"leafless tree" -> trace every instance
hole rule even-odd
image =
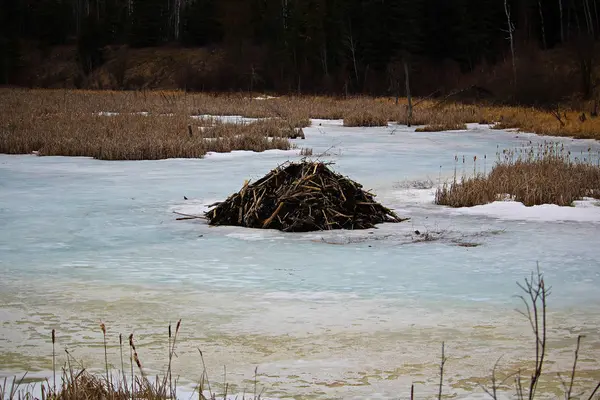
[[[356,82],[358,85],[359,80],[357,64],[356,53],[356,42],[351,32],[349,35],[348,33],[346,40],[346,44],[351,53],[353,66]]]
[[[583,3],[584,13],[586,22],[588,29],[588,33],[591,37],[595,37],[594,30],[595,32],[592,16],[590,7],[589,2],[588,0],[584,0]]]
[[[513,74],[513,84],[516,89],[517,80],[516,63],[515,59],[514,38],[513,34],[515,29],[511,19],[510,8],[508,4],[508,0],[504,0],[504,8],[507,19],[508,32],[509,36],[508,38],[510,42],[511,54]]]
[[[408,102],[407,107],[407,126],[410,127],[412,122],[412,117],[413,109],[412,98],[410,88],[410,74],[408,62],[407,57],[405,57],[404,60],[405,81],[406,89],[406,93]]]
[[[541,32],[542,44],[543,49],[546,49],[547,47],[546,39],[545,26],[543,11],[542,7],[541,0],[538,0],[538,9],[540,17]]]
[[[563,5],[562,0],[558,0],[559,9],[560,27],[561,43],[564,43],[565,39],[564,32],[564,24],[563,9]]]
[[[525,278],[525,284],[517,283],[525,294],[518,297],[523,301],[525,307],[524,310],[518,310],[518,312],[527,318],[530,324],[535,337],[535,368],[531,376],[528,393],[528,399],[531,400],[534,398],[538,382],[542,372],[545,360],[546,352],[547,330],[546,318],[547,302],[547,298],[550,293],[550,289],[545,286],[543,274],[541,273],[538,265],[536,274],[532,273],[530,279]],[[522,393],[521,379],[519,374],[517,380],[518,384],[517,388],[518,392]]]

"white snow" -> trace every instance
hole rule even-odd
[[[212,152],[206,152],[205,158],[216,159],[231,159],[244,158],[248,157],[255,156],[259,153],[253,151],[243,150],[237,150],[226,153]],[[300,149],[283,150],[274,149],[261,152],[264,156],[290,156],[288,157],[298,156],[300,152]]]
[[[196,115],[192,116],[193,119],[210,120],[218,121],[224,123],[238,124],[242,124],[254,122],[259,120],[262,118],[251,118],[238,115],[220,116],[213,115],[207,114],[203,114],[201,115]]]
[[[279,98],[276,96],[263,95],[263,96],[254,97],[253,99],[256,100],[267,100]]]
[[[547,222],[568,221],[595,223],[600,223],[600,201],[592,199],[575,202],[574,206],[570,207],[551,204],[547,204],[528,207],[519,202],[511,201],[499,201],[489,204],[465,208],[454,209],[454,213],[466,215],[475,215],[488,216],[505,219],[516,220],[543,221]]]
[[[519,305],[516,283],[529,275],[538,261],[552,290],[549,334],[552,339],[550,373],[570,370],[576,334],[587,334],[581,367],[599,370],[600,340],[595,333],[600,327],[599,210],[594,200],[585,200],[572,207],[541,206],[528,208],[513,202],[499,202],[469,209],[453,209],[432,204],[436,186],[453,176],[455,156],[469,160],[478,155],[477,171],[490,170],[497,150],[557,139],[574,152],[600,149],[597,142],[541,137],[530,134],[490,130],[488,126],[469,125],[467,131],[420,133],[401,125],[375,128],[345,128],[342,121],[313,120],[312,126],[304,129],[306,140],[294,140],[296,145],[313,149],[314,158],[335,162],[332,168],[372,189],[379,201],[412,220],[401,224],[385,224],[371,230],[286,234],[278,231],[209,226],[202,220],[176,221],[176,212],[196,215],[240,189],[246,179],[256,180],[283,162],[300,159],[299,150],[208,154],[205,158],[133,162],[107,162],[85,158],[17,156],[0,155],[0,377],[31,369],[45,377],[51,365],[50,331],[57,328],[58,348],[66,348],[88,365],[103,367],[104,357],[99,321],[105,321],[111,345],[110,362],[118,366],[118,333],[135,333],[141,360],[149,370],[165,370],[168,322],[183,318],[174,370],[185,392],[201,376],[198,348],[203,351],[212,382],[221,382],[226,364],[228,381],[249,394],[257,365],[259,388],[266,387],[265,397],[360,398],[398,398],[416,380],[419,397],[435,395],[441,341],[447,342],[448,380],[474,383],[487,376],[501,354],[507,362],[531,356],[530,326],[513,309]],[[464,398],[477,396],[447,384],[444,392]],[[472,161],[464,167],[464,174],[473,173]]]

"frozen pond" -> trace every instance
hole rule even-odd
[[[530,275],[538,262],[553,289],[550,299],[550,371],[569,371],[577,333],[587,334],[582,349],[582,377],[599,380],[600,329],[600,207],[592,201],[565,208],[544,206],[525,209],[513,203],[497,203],[467,210],[454,210],[433,205],[434,186],[452,176],[456,157],[466,158],[466,173],[472,173],[474,155],[478,158],[477,170],[490,169],[498,150],[549,140],[562,142],[575,153],[600,148],[597,142],[539,137],[521,133],[497,131],[476,124],[461,132],[421,133],[399,125],[385,128],[344,128],[340,121],[313,120],[313,127],[305,129],[306,140],[295,140],[296,145],[310,148],[324,160],[336,162],[332,168],[372,189],[380,202],[412,220],[367,231],[297,234],[226,227],[210,228],[202,221],[176,221],[173,212],[194,213],[240,189],[245,179],[257,179],[282,162],[300,158],[298,150],[254,153],[209,154],[205,159],[125,162],[109,162],[79,158],[0,155],[0,376],[28,370],[45,377],[52,366],[50,332],[56,327],[60,352],[66,347],[89,366],[102,368],[104,360],[99,322],[106,322],[111,342],[110,362],[119,367],[117,334],[135,332],[141,360],[150,369],[162,370],[166,362],[168,322],[184,319],[174,368],[184,386],[199,379],[203,368],[196,348],[202,349],[215,389],[223,379],[223,365],[234,392],[253,392],[254,367],[258,366],[258,381],[268,397],[336,398],[397,398],[408,394],[412,381],[419,395],[435,393],[441,344],[445,340],[448,356],[445,393],[483,392],[476,383],[488,376],[497,358],[502,355],[506,370],[534,354],[528,322],[513,310],[519,305],[517,282]],[[438,240],[420,243],[414,231],[429,232]]]

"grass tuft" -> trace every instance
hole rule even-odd
[[[453,123],[445,124],[440,124],[428,125],[416,129],[416,132],[437,132],[455,130],[466,130],[467,128],[466,124],[462,123]]]
[[[591,153],[591,149],[577,157],[565,151],[563,146],[555,143],[545,143],[534,147],[509,151],[505,150],[498,156],[499,160],[488,175],[476,174],[472,177],[459,180],[455,176],[452,184],[445,184],[437,190],[435,200],[436,204],[454,207],[468,207],[485,204],[508,198],[522,203],[526,206],[546,204],[555,204],[561,206],[570,206],[575,201],[587,197],[600,198],[600,154]]]
[[[349,127],[369,127],[388,126],[388,119],[385,115],[381,114],[377,114],[372,112],[368,110],[362,110],[360,111],[354,112],[348,115],[344,119],[344,126]]]

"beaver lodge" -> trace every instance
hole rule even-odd
[[[361,185],[329,169],[328,163],[303,161],[298,163],[286,163],[273,170],[259,180],[251,184],[247,180],[242,189],[222,202],[211,205],[212,209],[205,213],[210,225],[228,225],[254,228],[273,229],[289,232],[303,232],[338,229],[365,229],[372,228],[377,224],[387,222],[397,223],[406,220],[398,217],[395,213],[374,200],[375,195],[363,189]]]

